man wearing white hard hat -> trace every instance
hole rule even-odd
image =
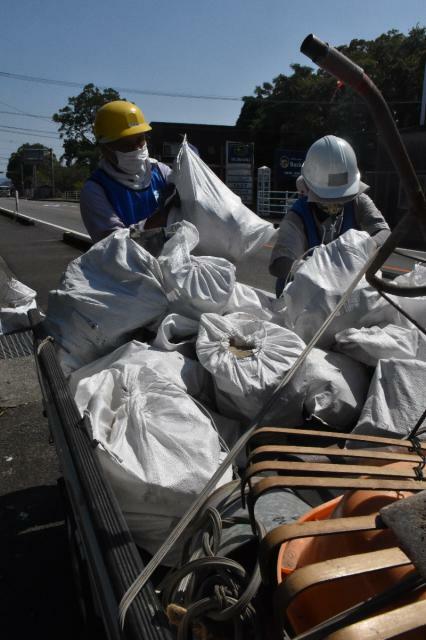
[[[317,246],[329,243],[351,228],[363,230],[369,233],[379,245],[383,244],[390,232],[388,225],[380,212],[366,193],[368,186],[361,181],[355,153],[350,144],[344,140],[332,135],[327,135],[315,142],[309,149],[297,183],[298,194],[305,194],[298,198],[281,223],[276,243],[272,252],[269,270],[277,279],[276,294],[280,296],[294,261],[303,257]]]

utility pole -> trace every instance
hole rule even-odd
[[[32,189],[33,193],[32,194],[32,198],[36,197],[35,196],[35,191],[37,187],[37,173],[36,164],[33,164],[33,172]]]
[[[420,126],[424,126],[425,125],[426,103],[426,62],[425,64],[423,86],[421,104],[420,122]]]
[[[21,159],[20,166],[21,184],[21,195],[23,196],[25,195],[24,180],[24,176],[23,163]]]
[[[53,150],[51,147],[50,151],[51,167],[51,192],[52,190],[51,197],[54,198],[55,196],[55,188],[54,169],[54,163],[53,154]]]

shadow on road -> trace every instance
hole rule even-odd
[[[64,640],[85,637],[73,582],[61,496],[58,486],[37,486],[0,496],[0,606],[1,636],[6,640],[20,640],[27,637],[40,638],[60,638]]]

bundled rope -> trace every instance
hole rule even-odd
[[[177,570],[173,570],[162,582],[160,589],[162,593],[162,602],[171,623],[178,626],[178,640],[187,640],[193,637],[212,637],[207,632],[208,628],[226,629],[226,637],[232,637],[237,640],[251,636],[256,639],[256,610],[253,602],[260,586],[261,580],[257,557],[257,536],[250,531],[250,523],[247,515],[237,516],[231,514],[240,507],[239,481],[235,481],[221,488],[213,494],[201,513],[195,526],[196,532],[186,545],[181,565]],[[255,544],[255,549],[247,561],[243,563],[229,557],[249,543]],[[241,526],[232,533],[232,528],[238,525],[247,525],[247,533],[241,534]],[[263,527],[257,522],[257,533],[261,538],[264,534]],[[227,531],[227,541],[223,539]],[[254,564],[251,558],[257,558]]]

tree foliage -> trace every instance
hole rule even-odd
[[[308,66],[292,64],[292,75],[279,74],[271,83],[267,82],[255,88],[254,96],[243,97],[243,106],[236,125],[251,129],[255,139],[258,164],[271,164],[274,148],[281,147],[296,149],[305,149],[317,138],[330,133],[343,137],[352,143],[364,168],[370,168],[373,162],[377,136],[375,126],[364,103],[349,87],[338,85],[335,79],[321,70],[315,70]],[[426,61],[426,28],[416,25],[405,35],[394,29],[373,40],[354,39],[349,44],[337,48],[365,70],[382,92],[389,104],[399,128],[418,124],[423,75]]]
[[[64,166],[58,163],[55,167],[55,184],[56,194],[61,193],[63,194],[68,191],[80,191],[82,188],[84,183],[90,175],[90,167],[87,165],[76,163],[70,166]]]
[[[64,158],[68,166],[74,163],[81,165],[88,165],[93,168],[97,164],[98,154],[92,129],[96,112],[102,105],[108,102],[121,99],[119,93],[110,87],[102,91],[93,84],[86,84],[79,95],[68,98],[68,104],[52,116],[54,122],[60,124],[59,130],[61,138],[63,138]]]
[[[52,185],[52,159],[50,153],[50,149],[39,143],[32,144],[25,143],[12,153],[8,162],[6,174],[8,178],[12,180],[14,187],[22,194],[25,190],[33,187],[33,164],[25,160],[25,150],[30,149],[44,149],[46,153],[45,157],[41,163],[37,163],[36,168],[38,185]],[[62,166],[53,153],[53,167],[55,187],[55,191],[57,195],[69,191],[80,190],[85,180],[89,177],[90,169],[88,165],[80,164],[76,163],[71,166]]]
[[[50,184],[51,180],[51,157],[49,148],[40,143],[24,143],[14,152],[10,156],[6,172],[7,177],[12,180],[15,188],[21,192],[23,188],[31,188],[33,185],[33,165],[29,162],[25,160],[25,150],[32,149],[43,149],[45,152],[45,157],[41,163],[37,164],[37,178],[39,184],[44,183]],[[58,162],[54,155],[54,162]]]

